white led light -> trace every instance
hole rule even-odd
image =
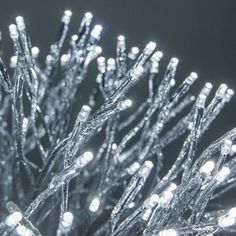
[[[109,58],[107,61],[107,70],[109,71],[117,69],[116,68],[116,63],[114,59],[115,58]]]
[[[83,156],[87,161],[91,161],[93,158],[93,153],[89,151],[88,151],[84,153]]]
[[[225,99],[227,102],[231,100],[232,96],[234,95],[234,91],[231,89],[227,89],[227,91],[225,95]]]
[[[235,218],[234,218],[230,216],[224,216],[220,218],[219,217],[218,224],[221,228],[226,228],[235,224]]]
[[[195,72],[191,72],[191,74],[187,77],[186,82],[187,83],[191,85],[192,84],[193,84],[198,77],[197,73]]]
[[[71,227],[71,226],[73,222],[74,217],[72,213],[70,212],[66,212],[63,214],[62,223],[61,221],[62,225],[62,226],[67,228]]]
[[[215,163],[212,161],[207,161],[200,169],[200,173],[208,174],[212,172],[215,166]]]
[[[221,154],[224,155],[228,155],[230,153],[232,145],[232,141],[228,139],[225,139],[223,142],[222,146],[221,144]]]
[[[175,183],[170,183],[168,187],[168,191],[172,191],[171,192],[175,190],[176,190],[177,186]]]
[[[16,56],[12,56],[10,59],[10,66],[11,68],[15,68],[17,64],[18,57]]]
[[[78,119],[82,122],[86,121],[87,120],[90,113],[91,109],[89,106],[85,105],[83,105],[78,115]]]
[[[165,229],[167,230],[163,230],[159,232],[158,236],[177,236],[178,235],[176,230],[172,229]]]
[[[132,106],[132,100],[131,99],[127,99],[118,103],[118,107],[123,110],[124,109],[128,108]]]
[[[174,87],[176,83],[175,79],[173,77],[170,82],[171,87]]]
[[[90,12],[86,12],[85,15],[86,18],[91,20],[93,17],[92,13]]]
[[[156,43],[151,41],[152,42],[149,42],[146,46],[144,50],[144,54],[150,55],[155,49],[156,47]]]
[[[216,177],[217,181],[220,182],[224,181],[228,176],[230,173],[230,168],[225,166],[223,166],[217,174]]]
[[[18,38],[19,36],[16,25],[15,24],[11,24],[9,27],[10,37],[14,40]]]
[[[140,77],[142,74],[144,70],[142,66],[139,66],[135,67],[132,71],[132,76],[136,78]]]
[[[27,233],[27,228],[25,226],[21,225],[20,225],[16,227],[16,231],[19,236],[25,236]]]
[[[205,95],[201,94],[200,94],[197,99],[196,104],[196,106],[200,108],[204,108],[206,100],[207,97]]]
[[[145,209],[143,214],[142,217],[143,220],[146,221],[148,220],[152,212],[152,210],[150,209]]]
[[[112,150],[116,150],[117,149],[117,145],[118,144],[114,143],[112,145]]]
[[[145,199],[144,206],[144,207],[148,208],[152,208],[157,204],[159,200],[159,196],[156,194],[152,194],[146,201]]]
[[[140,167],[140,164],[138,162],[134,162],[134,163],[130,165],[130,166],[127,170],[130,175],[132,175],[138,171]]]
[[[230,216],[236,218],[236,207],[232,207],[234,208],[229,209],[228,214]]]
[[[226,92],[228,87],[227,86],[226,84],[221,84],[217,90],[216,93],[216,98],[220,99],[224,97],[222,96],[224,96]]]
[[[139,48],[137,47],[132,47],[131,50],[132,53],[136,55],[139,53]]]
[[[67,63],[68,59],[68,56],[65,54],[63,54],[60,59],[61,65],[62,66],[63,66]]]
[[[65,15],[71,17],[72,15],[72,11],[69,10],[65,10],[64,13]]]
[[[38,47],[32,47],[31,49],[31,53],[33,58],[37,58],[39,54],[40,51]]]
[[[171,59],[170,64],[173,66],[177,66],[178,62],[179,64],[179,59],[174,57],[172,58]]]
[[[154,165],[153,164],[151,161],[145,161],[143,165],[140,169],[139,171],[140,175],[144,175],[144,176],[150,173],[150,172]]]
[[[73,13],[69,10],[65,10],[63,15],[62,18],[62,22],[66,23],[64,24],[69,24],[72,14]]]
[[[91,212],[96,212],[99,208],[100,204],[100,200],[98,198],[94,198],[90,204],[89,209]]]
[[[162,57],[163,57],[163,53],[161,51],[157,51],[152,55],[151,60],[153,62],[159,62]]]
[[[14,212],[6,218],[6,224],[9,226],[14,226],[18,224],[22,219],[23,217],[21,213],[17,211]]]
[[[100,37],[101,32],[102,30],[102,26],[100,25],[95,25],[91,33],[91,36],[97,39],[101,38]]]
[[[125,40],[125,37],[123,35],[119,35],[117,38],[117,40],[120,42],[118,43],[122,42],[122,44]]]
[[[16,20],[17,27],[19,31],[21,31],[25,30],[25,26],[24,19],[22,16],[17,16],[15,20]]]

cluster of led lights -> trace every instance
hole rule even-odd
[[[160,195],[156,194],[153,194],[144,202],[145,210],[141,218],[145,221],[149,219],[154,207],[158,204],[159,208],[164,208],[168,206],[174,196],[173,192],[177,187],[176,183],[171,183]],[[16,227],[16,231],[19,236],[28,236],[32,235],[31,230],[21,223],[23,216],[19,211],[15,211],[6,218],[5,223],[10,227]],[[236,223],[236,207],[233,207],[223,216],[218,219],[218,226],[222,228],[230,227]],[[66,234],[70,231],[74,217],[72,213],[66,210],[63,214],[58,230],[58,234]],[[139,163],[135,162],[127,169],[131,176],[138,171],[143,176],[147,175],[153,167],[153,163],[150,161],[145,161],[143,166],[141,168]],[[115,70],[116,62],[112,57],[106,61],[104,57],[99,57],[97,61],[99,70],[102,71],[106,69],[108,70]],[[18,30],[24,30],[25,25],[22,17],[16,17],[17,29],[15,25],[10,25],[9,30],[13,40],[18,37]],[[232,141],[227,139],[224,142],[221,149],[221,155],[233,155],[236,151],[236,145],[232,145]],[[211,174],[217,166],[214,160],[210,160],[200,167],[200,174],[207,176]],[[230,167],[224,166],[215,174],[215,180],[219,183],[224,181],[230,175]],[[93,152],[87,151],[77,159],[77,165],[82,167],[88,164],[93,158]],[[153,62],[150,71],[155,73],[158,69],[158,62],[163,57],[162,53],[158,51],[152,56]],[[99,211],[101,199],[97,196],[94,196],[89,206],[89,210],[93,213]],[[79,121],[86,121],[90,114],[91,108],[84,104],[78,116]],[[199,98],[199,106],[204,106],[206,96],[212,88],[211,84],[207,83]],[[156,235],[161,236],[178,236],[178,229],[166,229],[161,231]],[[233,95],[233,91],[227,88],[227,87],[224,83],[216,96],[223,97],[225,94],[230,97]],[[119,110],[124,110],[132,106],[132,100],[126,99],[119,102],[117,106]],[[156,46],[155,42],[150,42],[145,48],[143,52],[144,55],[151,55]],[[96,25],[90,34],[95,38],[99,38],[102,30],[101,25]],[[96,58],[102,51],[101,47],[96,46],[89,57],[87,63],[94,58]],[[139,53],[139,49],[136,47],[132,47],[127,57],[135,59]],[[186,83],[192,84],[198,77],[196,73],[192,72],[186,80]],[[137,66],[132,72],[134,77],[140,76],[143,72],[143,67]],[[68,23],[72,14],[68,9],[64,14],[62,21]],[[39,49],[36,47],[31,47],[31,53],[33,58],[37,58],[39,54]],[[68,62],[68,55],[65,54],[60,57],[60,62],[63,67]],[[14,69],[17,65],[17,56],[12,56],[10,62],[10,67]],[[178,58],[172,58],[171,63],[178,64]],[[92,14],[87,12],[85,16],[88,19],[92,19]],[[119,35],[118,39],[120,42],[124,41],[124,37]],[[112,147],[113,151],[117,149],[117,144],[113,143]],[[71,40],[76,41],[78,36],[74,35]],[[171,82],[171,86],[175,86],[175,81],[174,78]],[[53,59],[49,56],[47,58],[48,63]],[[193,123],[189,122],[189,129],[192,128]],[[97,77],[97,82],[100,83],[100,76]],[[130,202],[130,209],[134,206]],[[121,154],[118,158],[122,158]]]

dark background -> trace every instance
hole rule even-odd
[[[82,0],[0,0],[0,29],[3,33],[5,56],[6,60],[13,54],[12,45],[8,32],[8,25],[14,22],[14,18],[18,15],[24,16],[27,25],[27,29],[31,37],[32,44],[40,47],[40,56],[42,61],[49,50],[50,44],[54,39],[58,28],[60,19],[62,14],[65,9],[70,9],[73,13],[70,34],[76,31],[83,15],[87,10],[93,13],[95,22],[103,25],[104,29],[102,43],[104,54],[108,57],[115,55],[116,36],[123,33],[127,38],[129,47],[135,45],[141,48],[150,40],[157,42],[159,49],[163,51],[165,57],[164,64],[173,56],[178,57],[180,61],[177,77],[177,83],[183,79],[189,72],[194,71],[198,72],[200,78],[196,84],[195,91],[197,92],[204,83],[208,81],[213,83],[217,87],[223,82],[233,89],[236,89],[236,4],[236,0]],[[224,110],[212,125],[211,130],[205,137],[203,141],[203,146],[210,143],[213,140],[235,126],[236,108],[235,110],[236,99],[236,95],[229,105],[226,106]],[[143,93],[142,86],[136,88],[135,99],[139,100]],[[93,76],[86,82],[88,86],[84,86],[85,90],[95,79]],[[174,153],[171,148],[170,149],[170,154]]]

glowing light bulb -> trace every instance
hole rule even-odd
[[[16,40],[19,36],[16,25],[15,24],[11,24],[9,27],[10,37],[14,40]]]
[[[207,161],[200,169],[200,173],[208,174],[212,172],[215,166],[215,163],[212,161]]]
[[[216,93],[216,98],[218,99],[222,99],[226,92],[228,87],[226,84],[221,84],[217,90]]]
[[[125,100],[118,103],[118,107],[122,110],[123,110],[132,106],[132,100],[128,99]]]
[[[139,48],[137,47],[132,47],[128,55],[128,58],[132,60],[135,60],[137,56],[139,53]]]
[[[134,163],[130,165],[130,166],[127,170],[130,175],[132,175],[138,171],[140,167],[140,164],[138,162],[134,162]]]
[[[187,77],[186,82],[187,83],[191,85],[192,84],[193,84],[198,77],[198,74],[195,72],[191,72],[191,74]]]
[[[156,43],[151,41],[151,42],[148,43],[144,49],[144,54],[149,55],[154,51],[156,47]]]
[[[142,216],[142,219],[146,221],[148,220],[152,212],[152,210],[150,209],[145,209],[145,210]]]
[[[61,222],[63,227],[67,227],[65,228],[71,227],[71,226],[73,222],[74,217],[72,213],[70,212],[65,212],[63,215],[62,222]]]
[[[89,106],[85,105],[83,105],[78,115],[79,120],[82,122],[86,121],[87,120],[90,113],[91,109]]]
[[[10,59],[10,66],[11,68],[15,68],[17,66],[17,62],[18,58],[17,56],[12,56]]]
[[[172,229],[165,229],[167,230],[163,230],[159,232],[158,236],[177,236],[178,235],[176,230]]]
[[[112,150],[116,150],[117,149],[117,145],[118,144],[114,143],[112,145]]]
[[[221,154],[224,155],[228,155],[230,153],[232,145],[232,141],[228,139],[225,139],[223,142],[222,146],[221,144]]]
[[[24,19],[22,16],[17,16],[15,20],[16,20],[17,27],[19,31],[21,31],[25,30],[25,26]]]
[[[27,228],[25,226],[21,225],[20,225],[16,227],[16,231],[19,236],[25,236],[27,233]]]
[[[160,198],[159,197],[157,194],[153,194],[144,202],[144,206],[147,208],[153,208],[158,202]]]
[[[107,70],[110,71],[117,69],[116,68],[116,63],[114,58],[109,58],[107,61]]]
[[[222,228],[226,228],[235,224],[235,218],[234,218],[230,216],[222,216],[224,217],[220,217],[218,221],[218,225]]]
[[[65,54],[63,54],[60,59],[61,65],[61,66],[65,66],[68,60],[68,56]]]
[[[236,207],[231,208],[228,212],[228,215],[232,217],[236,218]]]
[[[9,226],[14,226],[18,224],[22,219],[23,217],[21,213],[17,211],[14,212],[6,218],[6,224]]]
[[[170,62],[171,66],[176,67],[178,65],[179,61],[179,59],[175,57],[171,58],[171,61]]]
[[[100,204],[100,200],[98,198],[94,198],[90,204],[89,209],[91,212],[97,212],[99,208]]]
[[[217,174],[216,177],[217,182],[219,183],[223,181],[227,178],[230,173],[231,172],[229,167],[223,166]]]

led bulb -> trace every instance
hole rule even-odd
[[[222,216],[224,217],[220,217],[218,221],[218,225],[222,228],[226,228],[231,226],[235,224],[235,218],[234,218],[230,216]]]
[[[63,15],[62,18],[62,22],[66,23],[64,24],[69,24],[70,23],[71,15],[72,17],[72,12],[69,10],[65,10]]]
[[[145,199],[144,206],[144,207],[149,208],[153,208],[157,204],[159,200],[159,196],[156,194],[152,194],[146,201]]]
[[[178,235],[176,230],[172,229],[165,229],[167,230],[163,230],[158,233],[158,236],[177,236]]]
[[[200,173],[208,174],[212,172],[215,166],[215,163],[212,161],[207,161],[200,169]]]
[[[228,214],[230,216],[236,218],[236,207],[232,207],[234,208],[229,209]]]
[[[156,43],[151,41],[151,42],[148,43],[144,49],[143,53],[147,55],[151,55],[151,53],[155,50],[156,46]]]
[[[100,25],[95,25],[91,33],[91,36],[98,40],[100,39],[101,32],[102,30],[102,26]]]
[[[98,211],[100,204],[100,200],[98,198],[94,198],[90,204],[89,209],[91,212],[95,212]]]
[[[221,84],[217,90],[216,93],[216,95],[215,95],[217,99],[222,99],[226,92],[228,87],[227,86],[226,84]]]
[[[188,78],[184,81],[190,85],[192,85],[198,77],[197,73],[195,72],[191,72],[191,74],[187,77]]]
[[[87,120],[90,113],[91,109],[89,106],[85,105],[83,105],[78,115],[78,117],[79,121],[83,122]]]
[[[31,49],[31,53],[33,58],[37,58],[39,54],[40,51],[38,47],[32,47]]]
[[[178,65],[179,61],[179,59],[174,57],[172,59],[171,57],[170,64],[172,67],[176,67]]]
[[[223,166],[217,174],[216,177],[217,182],[219,182],[219,183],[223,181],[227,178],[230,173],[230,168],[225,166]]]
[[[16,20],[17,27],[19,31],[21,31],[25,30],[25,26],[24,19],[22,16],[17,16],[15,20]]]
[[[62,223],[61,221],[62,225],[62,226],[67,228],[71,227],[71,226],[73,222],[74,217],[72,213],[70,212],[66,212],[63,214]]]
[[[153,163],[150,161],[145,161],[142,167],[140,168],[139,173],[141,176],[145,176],[148,175],[153,167]]]
[[[132,175],[138,171],[140,167],[140,164],[138,162],[134,162],[134,163],[130,165],[130,166],[127,170],[127,172],[131,175]]]
[[[132,100],[128,99],[125,100],[118,103],[118,107],[122,110],[126,109],[132,106]]]
[[[112,71],[116,69],[116,63],[114,58],[109,58],[107,61],[107,69],[108,71]]]
[[[15,68],[17,66],[17,62],[18,58],[17,56],[12,56],[10,59],[10,66],[11,68]]]
[[[223,142],[222,146],[221,144],[221,154],[224,155],[228,155],[230,153],[232,145],[232,141],[228,139],[225,139]]]
[[[23,217],[21,213],[17,211],[14,212],[6,218],[6,224],[9,226],[14,226],[18,224],[22,219]]]
[[[19,36],[16,25],[15,24],[11,24],[9,27],[10,37],[14,40],[18,39]]]
[[[27,233],[27,228],[25,226],[21,225],[20,225],[16,227],[16,231],[19,236],[25,236]]]
[[[65,66],[68,60],[68,56],[65,54],[63,54],[60,59],[61,65],[61,66]]]
[[[132,47],[128,55],[128,58],[132,60],[135,60],[137,56],[139,53],[139,48],[137,47]]]
[[[143,220],[146,221],[148,220],[152,212],[152,210],[150,209],[145,209],[143,214],[142,217]]]

